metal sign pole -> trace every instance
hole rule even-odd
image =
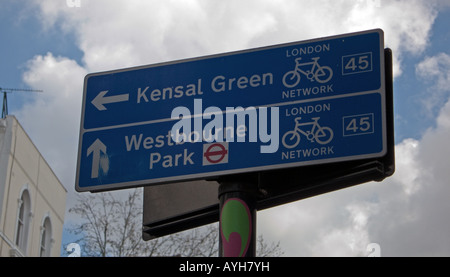
[[[224,181],[220,183],[219,191],[220,207],[220,213],[219,230],[220,234],[219,243],[219,257],[256,257],[256,218],[257,210],[256,206],[257,200],[257,183],[249,181]]]

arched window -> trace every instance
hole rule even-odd
[[[52,236],[52,228],[50,218],[49,216],[46,216],[41,226],[41,230],[40,249],[40,256],[43,257],[49,257],[51,252]]]
[[[27,189],[23,190],[23,191],[19,200],[17,219],[15,243],[22,252],[22,253],[26,254],[28,238],[28,234],[30,225],[31,217],[31,202],[30,195]]]

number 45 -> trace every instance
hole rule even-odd
[[[346,71],[347,70],[356,71],[356,70],[361,71],[368,69],[369,65],[370,65],[369,60],[369,55],[364,55],[366,56],[359,56],[358,60],[358,64],[356,64],[356,57],[351,58],[345,66]]]
[[[359,126],[357,123],[357,119],[355,118],[350,121],[346,128],[346,131],[352,131],[355,133],[359,131],[360,132],[366,132],[370,130],[371,128],[371,122],[369,117],[363,117],[359,118]]]
[[[371,51],[366,53],[361,53],[352,55],[344,56],[342,58],[342,66],[343,64],[342,73],[343,75],[359,73],[367,72],[372,71],[372,55]]]
[[[344,133],[344,137],[347,136],[360,135],[373,133],[374,131],[373,121],[374,117],[373,114],[360,114],[362,115],[358,115],[348,116],[343,118]]]

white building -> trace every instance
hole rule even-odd
[[[67,191],[58,179],[22,127],[14,116],[8,116],[0,119],[0,257],[11,256],[60,256],[62,235]]]

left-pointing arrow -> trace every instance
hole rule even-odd
[[[98,139],[96,139],[92,145],[87,149],[87,156],[89,156],[92,152],[93,156],[92,165],[91,178],[98,178],[99,173],[100,159],[100,152],[103,152],[105,155],[107,147]]]
[[[101,91],[91,102],[99,111],[107,110],[107,108],[103,105],[106,104],[121,102],[125,102],[129,100],[129,94],[123,94],[105,97],[106,93],[108,93],[108,90],[105,91]]]

